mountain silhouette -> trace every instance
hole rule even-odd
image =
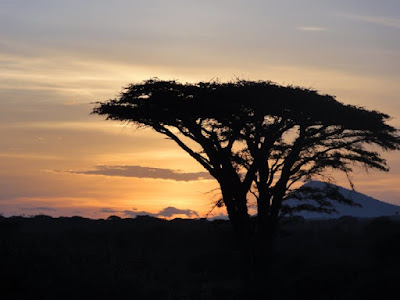
[[[351,216],[361,218],[374,218],[384,216],[394,216],[400,214],[400,206],[384,202],[355,191],[350,190],[341,186],[337,186],[341,194],[350,199],[361,206],[351,206],[331,200],[330,201],[337,212],[329,213],[303,211],[294,214],[294,215],[306,218],[338,218],[344,216]],[[312,181],[304,185],[315,188],[324,188],[325,184],[324,182],[316,181]],[[284,202],[290,206],[301,203],[297,200],[291,198]],[[302,203],[312,203],[312,200],[302,200]]]

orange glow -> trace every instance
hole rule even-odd
[[[336,11],[341,5],[318,4],[319,13],[330,17],[321,21],[307,5],[298,6],[302,14],[288,16],[285,5],[258,2],[251,6],[243,1],[243,10],[226,14],[226,6],[212,6],[213,18],[204,27],[204,22],[185,24],[171,22],[166,14],[145,15],[146,24],[139,16],[132,18],[130,9],[125,19],[129,26],[119,19],[112,19],[113,31],[105,33],[103,18],[93,19],[88,27],[83,9],[77,28],[57,23],[60,18],[52,18],[51,7],[43,7],[37,2],[35,14],[25,9],[23,15],[15,0],[7,13],[4,6],[3,22],[8,22],[1,34],[0,67],[0,213],[6,214],[38,213],[37,207],[46,209],[41,212],[52,215],[79,214],[94,217],[135,209],[155,213],[169,206],[197,211],[201,215],[211,210],[213,193],[206,193],[218,187],[213,180],[184,181],[80,174],[70,173],[92,170],[99,166],[137,166],[195,173],[205,171],[198,163],[171,141],[150,129],[136,130],[129,125],[106,121],[101,117],[90,114],[96,101],[104,101],[118,96],[124,86],[154,77],[166,80],[175,79],[182,82],[192,82],[216,80],[229,81],[239,78],[249,80],[270,80],[279,84],[301,86],[336,96],[338,101],[381,111],[392,116],[391,124],[400,128],[400,101],[399,45],[395,42],[398,26],[388,11],[386,16],[374,16],[375,11],[358,15],[344,14]],[[396,153],[388,155],[391,170],[389,174],[354,172],[353,179],[357,190],[382,200],[400,205],[400,162]],[[346,176],[337,175],[337,183],[348,187]],[[209,18],[210,7],[206,4],[207,9],[198,12]],[[49,28],[64,28],[62,32],[47,30]],[[21,26],[34,31],[18,31]],[[245,21],[237,23],[236,14]],[[179,5],[176,10],[180,15],[183,8]],[[103,15],[111,18],[106,8]],[[63,33],[68,33],[68,39],[64,41]],[[275,9],[264,9],[271,4]],[[220,208],[216,214],[226,211]],[[256,10],[264,12],[258,16]],[[168,3],[169,8],[176,4]]]

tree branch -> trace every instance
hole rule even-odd
[[[155,130],[166,135],[174,141],[185,151],[192,157],[202,165],[206,170],[210,172],[211,176],[212,175],[215,179],[217,175],[209,160],[199,154],[191,149],[180,139],[167,128],[164,126],[160,126],[159,128],[155,128]]]

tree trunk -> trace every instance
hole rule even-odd
[[[243,291],[248,291],[250,288],[254,280],[254,259],[252,243],[253,233],[250,217],[247,210],[247,202],[245,197],[241,197],[239,193],[234,193],[233,189],[230,185],[224,190],[221,185],[221,189],[224,201],[235,236],[239,251],[240,257],[239,265]]]
[[[271,266],[274,260],[274,241],[276,236],[277,224],[277,219],[270,217],[267,210],[261,211],[255,220],[251,219],[248,213],[246,196],[236,193],[230,185],[229,189],[224,190],[221,188],[222,193],[229,217],[231,223],[236,237],[237,243],[240,253],[240,272],[242,283],[242,290],[245,295],[261,296],[271,292],[269,284],[271,276]]]
[[[245,295],[251,295],[254,297],[260,297],[263,295],[270,294],[273,287],[270,285],[273,274],[271,272],[275,254],[274,242],[276,235],[275,233],[276,227],[273,223],[269,223],[264,229],[259,231],[251,230],[252,231],[241,230],[236,227],[236,235],[240,252],[240,268],[242,284],[242,290]]]
[[[254,250],[254,275],[255,279],[254,286],[255,286],[254,293],[258,298],[264,295],[269,294],[273,291],[273,286],[271,283],[274,275],[272,269],[274,262],[276,253],[275,250],[275,242],[277,230],[277,225],[276,220],[267,216],[266,217],[257,219],[257,225],[253,244]],[[259,223],[261,219],[263,221],[260,223]]]

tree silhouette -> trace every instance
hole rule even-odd
[[[325,172],[329,169],[338,170],[348,174],[357,166],[384,171],[388,171],[388,167],[378,150],[400,150],[400,139],[397,129],[387,124],[389,115],[338,102],[333,96],[320,94],[313,90],[289,86],[281,86],[268,81],[202,82],[193,84],[151,79],[139,84],[131,84],[120,94],[119,98],[97,103],[93,114],[105,115],[107,119],[128,122],[138,127],[149,127],[173,140],[208,171],[219,183],[223,201],[240,246],[242,257],[242,267],[255,270],[258,277],[268,266],[271,243],[282,215],[296,210],[315,210],[329,212],[333,210],[326,197],[352,205],[352,200],[345,198],[329,185],[324,189],[315,190],[311,188],[295,189],[296,183],[319,177],[326,181]],[[301,204],[295,208],[284,204],[287,198],[303,199],[313,197],[315,204]],[[254,195],[257,205],[257,216],[254,224],[248,212],[249,194]]]

